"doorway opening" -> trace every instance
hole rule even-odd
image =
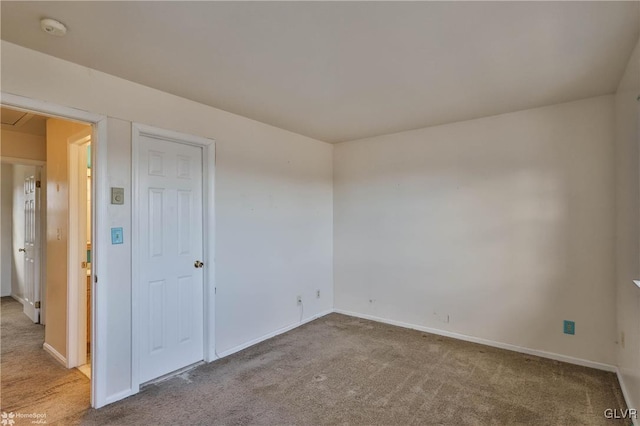
[[[94,219],[92,169],[93,162],[91,150],[93,128],[92,124],[4,106],[1,109],[2,127],[2,144],[0,153],[2,173],[2,287],[3,305],[16,302],[22,305],[23,316],[15,318],[38,345],[16,346],[14,366],[21,356],[26,360],[38,359],[16,373],[15,379],[22,383],[33,380],[33,388],[48,394],[47,384],[42,383],[38,368],[46,369],[57,361],[69,369],[61,371],[58,383],[70,383],[69,393],[77,392],[78,384],[87,388],[82,400],[94,406],[91,377],[91,344],[93,340],[93,287],[92,248]],[[12,375],[3,375],[3,409],[12,401]],[[84,384],[78,378],[76,368],[86,376]],[[5,273],[5,261],[8,257],[10,273]],[[34,393],[34,402],[39,400],[39,391]],[[58,391],[65,392],[62,384]]]
[[[42,323],[41,294],[40,290],[42,255],[40,235],[43,221],[42,215],[40,186],[44,167],[44,162],[22,160],[9,162],[3,159],[2,170],[2,200],[3,234],[2,243],[3,252],[2,281],[2,296],[11,296],[21,304],[23,314],[34,323]]]
[[[69,228],[69,301],[76,300],[78,309],[70,312],[68,317],[69,325],[68,349],[70,366],[75,366],[91,380],[91,352],[90,348],[91,336],[91,246],[91,202],[92,198],[91,169],[91,143],[92,133],[91,128],[86,128],[68,138],[69,168],[69,222],[78,224]]]

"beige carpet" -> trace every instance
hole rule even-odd
[[[75,369],[67,369],[41,348],[44,342],[44,327],[33,323],[22,311],[22,304],[9,297],[3,297],[1,301],[0,382],[0,410],[6,412],[46,414],[47,425],[60,421],[71,414],[85,412],[90,406],[90,383],[87,377]],[[31,420],[23,419],[16,419],[16,426],[23,424],[31,424]]]
[[[242,425],[249,424],[283,425],[288,424],[413,425],[504,425],[527,424],[536,425],[629,424],[605,419],[603,413],[606,408],[626,408],[614,374],[358,319],[336,314],[332,314],[221,360],[197,368],[172,379],[147,387],[139,394],[99,410],[69,410],[69,414],[61,423],[136,425],[159,424],[197,425],[214,424]],[[14,394],[39,394],[37,390],[23,391],[20,385],[5,387],[5,308],[2,314],[2,379],[3,393]],[[46,393],[42,398],[76,406],[77,392],[66,395]],[[86,385],[80,380],[77,387],[85,389]]]

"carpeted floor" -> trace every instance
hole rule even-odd
[[[618,383],[614,374],[335,314],[329,315],[221,360],[201,366],[174,378],[146,387],[137,395],[98,410],[88,409],[88,381],[78,372],[65,374],[46,354],[17,353],[21,351],[42,352],[34,334],[42,332],[25,332],[25,325],[13,318],[16,308],[2,298],[2,410],[12,410],[25,403],[28,410],[51,409],[50,423],[139,425],[158,424],[201,425],[208,424],[242,425],[247,424],[280,425],[290,424],[411,425],[512,425],[516,424],[561,425],[630,424],[604,419],[605,408],[626,408]],[[34,344],[22,345],[8,343],[13,339],[22,339],[25,333]],[[41,388],[32,387],[36,381],[20,376],[34,373],[40,375]],[[31,370],[8,374],[6,369]],[[63,381],[64,385],[56,386],[55,381]]]
[[[68,369],[43,350],[44,336],[44,327],[33,323],[22,311],[22,304],[9,297],[1,297],[0,356],[0,409],[4,412],[46,414],[48,424],[55,423],[72,414],[84,412],[90,408],[90,380],[76,369]],[[16,419],[16,426],[23,424],[32,424],[30,419]]]

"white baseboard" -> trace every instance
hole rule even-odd
[[[625,402],[626,402],[627,408],[633,408],[640,409],[639,407],[634,407],[632,403],[626,386],[622,375],[619,368],[616,368],[616,373]],[[632,421],[634,426],[638,426],[639,425],[638,420],[637,418],[631,418]]]
[[[611,365],[554,353],[540,350],[533,349],[496,341],[466,335],[428,327],[421,326],[359,313],[339,309],[335,309],[334,312],[346,315],[374,321],[425,332],[461,340],[485,345],[545,358],[577,365],[593,368],[610,372],[617,372],[617,367]]]
[[[11,293],[11,297],[15,300],[22,304],[23,305],[25,304],[24,299],[19,297],[19,296],[12,294]]]
[[[333,308],[325,311],[299,322],[282,328],[232,348],[217,354],[217,358],[213,360],[219,359],[240,351],[268,339],[284,333],[333,312]],[[128,389],[106,397],[104,404],[97,408],[104,406],[128,397],[139,392],[139,390]],[[59,355],[54,349],[49,346],[50,350]],[[175,371],[169,375],[171,376],[175,375]],[[194,366],[190,366],[185,369],[190,369]],[[64,363],[66,366],[66,360]]]
[[[105,398],[105,404],[99,407],[95,407],[96,409],[101,407],[112,403],[118,401],[135,394],[136,392],[135,392],[131,389],[127,389],[125,390],[109,396]]]
[[[218,359],[225,357],[254,345],[261,342],[271,338],[289,331],[293,329],[303,325],[316,319],[324,316],[334,312],[334,309],[330,309],[296,323],[286,326],[275,331],[264,335],[260,337],[247,342],[227,350],[217,353]]]
[[[66,367],[67,367],[67,361],[65,357],[63,356],[56,350],[50,345],[48,343],[44,343],[43,345],[43,349],[51,355],[59,362]]]

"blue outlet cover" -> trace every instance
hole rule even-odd
[[[575,335],[575,323],[574,321],[564,320],[563,329],[564,333],[567,334],[571,335]]]
[[[111,228],[111,240],[113,245],[118,244],[123,244],[123,230],[122,226],[117,228]]]

